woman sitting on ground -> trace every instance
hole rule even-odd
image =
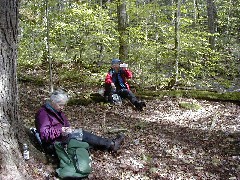
[[[37,131],[40,135],[40,139],[41,139],[44,150],[49,153],[54,153],[54,143],[57,141],[64,142],[73,134],[74,130],[70,126],[69,121],[63,112],[64,107],[69,99],[67,95],[64,91],[60,90],[55,90],[51,95],[49,100],[40,108],[36,114],[35,119],[35,123]],[[101,137],[93,134],[80,128],[77,132],[78,139],[88,143],[91,147],[108,150],[116,153],[124,139],[124,134],[119,135],[114,139],[110,139]]]

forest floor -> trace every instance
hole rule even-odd
[[[240,146],[238,142],[240,127],[240,109],[239,105],[228,102],[221,102],[191,99],[165,97],[161,99],[146,100],[147,106],[143,112],[136,111],[129,103],[125,101],[122,106],[111,106],[105,103],[92,103],[86,106],[78,105],[67,106],[65,112],[69,119],[73,127],[81,127],[86,130],[91,131],[98,135],[111,138],[116,136],[116,133],[109,133],[109,130],[121,130],[125,133],[126,137],[120,152],[116,155],[106,152],[98,150],[91,150],[93,172],[90,174],[88,179],[107,180],[117,179],[126,180],[142,180],[167,179],[171,180],[180,179],[217,179],[229,180],[240,179]],[[20,100],[21,104],[20,109],[20,115],[27,128],[34,126],[34,116],[36,112],[48,97],[48,87],[38,86],[34,86],[30,83],[21,83],[19,86]],[[39,151],[30,143],[30,160],[26,161],[26,169],[33,178],[38,180],[53,179],[57,179],[55,172],[57,164],[48,162],[44,154]],[[186,109],[179,105],[184,102],[198,104],[200,108],[196,110]],[[77,93],[82,90],[72,88],[67,90]]]

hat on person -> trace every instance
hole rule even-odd
[[[121,62],[121,60],[119,59],[112,59],[111,65],[112,63],[112,65],[115,64],[120,64]]]

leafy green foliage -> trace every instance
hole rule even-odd
[[[54,65],[61,63],[62,67],[56,66],[54,73],[59,74],[59,81],[66,81],[71,80],[76,83],[101,84],[108,69],[110,59],[118,57],[119,45],[119,41],[118,22],[116,9],[117,5],[115,2],[107,3],[102,6],[94,3],[51,0],[49,1],[50,51],[50,55]],[[209,48],[209,36],[212,36],[207,29],[206,2],[200,1],[195,9],[192,1],[182,3],[180,23],[180,47],[178,69],[179,84],[187,86],[198,86],[211,88],[214,86],[223,87],[227,89],[237,84],[235,79],[239,78],[239,57],[238,26],[240,22],[238,16],[239,8],[235,2],[228,3],[228,1],[223,0],[216,2],[218,17],[218,31],[214,36],[217,38],[215,51]],[[124,60],[129,64],[130,69],[134,72],[134,83],[143,86],[155,86],[159,88],[167,87],[169,82],[176,74],[175,70],[176,66],[175,59],[175,39],[174,14],[176,10],[175,4],[167,1],[157,2],[153,1],[148,3],[129,1],[127,3],[127,13],[129,20],[127,29],[129,46],[129,59]],[[33,69],[40,67],[44,69],[48,68],[46,44],[46,15],[45,6],[46,1],[42,0],[38,1],[22,1],[20,12],[20,31],[19,60],[18,58],[19,67],[25,69],[27,66]]]

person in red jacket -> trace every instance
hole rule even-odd
[[[110,103],[113,101],[112,98],[112,94],[117,93],[121,98],[125,98],[129,99],[132,104],[139,110],[142,111],[145,106],[146,108],[146,106],[145,102],[143,102],[139,101],[130,89],[130,87],[127,81],[127,79],[131,79],[132,77],[132,72],[127,68],[127,64],[122,63],[121,60],[117,59],[112,59],[111,65],[111,69],[108,72],[105,79],[105,90],[104,95]]]

